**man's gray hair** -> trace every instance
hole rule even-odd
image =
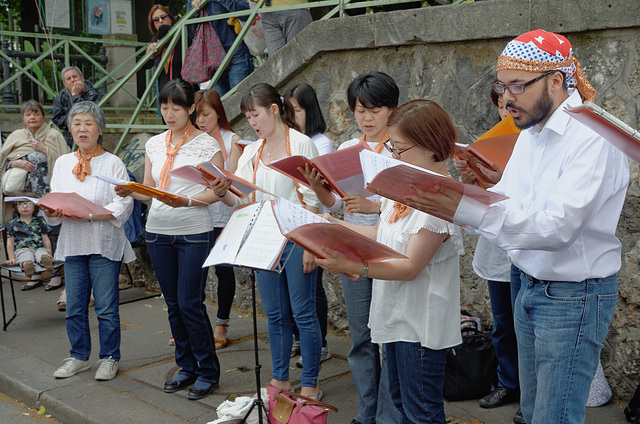
[[[83,114],[88,113],[92,115],[96,121],[100,132],[104,133],[106,128],[105,119],[105,115],[102,109],[98,105],[93,102],[89,101],[82,101],[74,104],[68,113],[67,118],[67,124],[68,128],[71,128],[71,123],[74,115],[79,114]]]
[[[64,81],[64,75],[67,71],[72,70],[76,70],[80,76],[81,77],[83,77],[83,74],[81,70],[76,66],[68,66],[64,68],[63,68],[61,72],[61,76],[63,79]]]

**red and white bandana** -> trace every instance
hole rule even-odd
[[[593,102],[595,95],[595,89],[591,86],[582,72],[578,61],[573,55],[571,44],[564,36],[538,29],[518,36],[507,45],[498,59],[496,70],[510,69],[515,70],[522,70],[530,72],[545,72],[553,70],[564,72],[569,87],[576,87],[585,102],[589,101]]]

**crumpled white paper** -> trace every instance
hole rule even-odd
[[[218,406],[216,411],[218,416],[218,420],[211,421],[207,424],[222,424],[228,421],[233,420],[243,419],[251,407],[253,403],[254,398],[245,396],[236,397],[234,401],[227,400]],[[258,416],[259,410],[257,405],[252,411],[246,422],[248,424],[258,424],[259,422]],[[269,406],[267,388],[262,388],[261,393],[264,404],[267,410]]]

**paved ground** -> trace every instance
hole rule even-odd
[[[220,387],[216,393],[200,401],[188,401],[186,390],[170,395],[162,391],[163,382],[171,378],[177,369],[173,360],[173,348],[168,345],[169,329],[164,301],[156,295],[133,288],[121,292],[122,359],[118,376],[109,382],[97,382],[94,378],[98,356],[97,320],[91,309],[92,340],[95,351],[91,356],[92,368],[68,379],[58,380],[51,375],[68,355],[69,345],[65,330],[64,313],[57,311],[56,302],[60,291],[45,292],[42,288],[22,293],[17,286],[18,316],[5,332],[0,331],[0,392],[33,408],[44,406],[52,418],[64,423],[149,423],[158,424],[183,422],[204,424],[217,419],[215,408],[230,395],[252,395],[256,390],[251,316],[234,309],[229,329],[230,345],[218,352],[222,368]],[[358,401],[346,360],[349,343],[348,338],[329,336],[328,340],[333,357],[322,364],[320,373],[321,387],[325,394],[323,400],[339,408],[338,414],[330,413],[329,423],[349,423],[357,412]],[[515,404],[491,410],[483,410],[477,406],[477,401],[446,403],[446,411],[450,423],[496,424],[509,423],[517,408]],[[606,424],[625,423],[622,402],[613,402],[603,407],[588,410],[587,424]],[[266,320],[260,317],[258,325],[262,383],[268,381],[271,368],[266,332]],[[7,424],[24,422],[19,412],[3,415],[0,407],[0,421]],[[299,383],[300,372],[291,361],[291,382]],[[209,317],[215,317],[215,305],[209,305]],[[5,284],[5,303],[8,288]]]

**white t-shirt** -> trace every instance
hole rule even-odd
[[[320,156],[334,151],[333,141],[329,138],[323,134],[319,133],[311,137],[311,141],[316,145]]]
[[[444,349],[461,343],[460,320],[460,280],[459,255],[464,253],[460,228],[455,225],[414,209],[405,217],[394,223],[389,223],[388,219],[393,210],[393,201],[382,198],[382,211],[377,233],[377,241],[401,253],[405,253],[410,237],[423,228],[438,234],[448,233],[450,236],[440,247],[432,259],[414,281],[395,281],[374,279],[369,324],[373,343],[406,342],[418,342],[423,346],[433,349]]]
[[[207,207],[191,207],[173,208],[153,198],[149,212],[146,227],[147,232],[169,235],[181,235],[196,234],[211,231],[213,227],[212,220]],[[174,159],[174,169],[185,165],[195,165],[209,161],[220,149],[217,141],[206,133],[202,133],[180,148]],[[145,146],[147,158],[149,158],[152,168],[151,173],[157,187],[160,180],[160,173],[166,159],[166,131],[149,139]],[[207,190],[205,186],[175,177],[171,177],[166,191],[176,194],[193,197]]]
[[[267,200],[277,200],[278,197],[284,198],[295,204],[301,205],[300,203],[293,180],[285,175],[266,166],[260,161],[256,175],[256,179],[255,184],[265,190],[275,195],[276,197],[271,196],[261,191],[256,191],[256,201]],[[253,163],[259,149],[264,139],[261,139],[256,142],[247,146],[239,159],[236,175],[250,182],[253,182],[254,168]],[[292,155],[303,155],[310,158],[318,156],[318,152],[316,147],[307,136],[293,129],[290,129],[290,146]],[[313,207],[320,207],[320,203],[314,191],[302,185],[299,185],[300,192],[306,205]],[[250,195],[243,199],[238,199],[237,204],[252,202],[254,197]]]
[[[59,157],[55,163],[50,186],[52,192],[75,193],[107,209],[113,213],[115,220],[90,222],[77,221],[66,218],[45,218],[50,225],[62,224],[55,254],[55,259],[63,260],[68,256],[74,256],[98,254],[112,261],[118,261],[122,260],[126,263],[135,260],[135,255],[125,234],[123,225],[128,219],[133,209],[133,199],[129,197],[121,197],[116,194],[112,184],[87,176],[82,182],[71,172],[79,160],[74,152]],[[91,175],[101,175],[128,181],[129,179],[124,163],[116,156],[108,152],[90,159]]]

